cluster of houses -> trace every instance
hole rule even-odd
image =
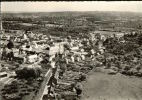
[[[22,54],[22,55],[26,52],[34,52],[39,55],[40,54],[45,54],[49,53],[49,55],[54,55],[54,57],[56,53],[61,53],[61,51],[67,55],[67,51],[68,52],[74,56],[72,57],[76,57],[84,58],[88,51],[86,53],[85,46],[87,47],[92,44],[91,43],[90,41],[92,41],[94,45],[96,46],[89,50],[94,50],[92,51],[97,53],[95,54],[100,54],[104,53],[105,49],[104,45],[103,47],[103,42],[108,38],[118,38],[116,39],[123,41],[121,42],[125,42],[123,38],[124,34],[124,33],[113,32],[113,33],[97,31],[93,32],[90,32],[89,37],[90,38],[85,38],[81,39],[77,38],[75,39],[71,37],[66,38],[62,39],[61,38],[48,36],[41,34],[35,34],[30,31],[26,31],[21,34],[11,36],[9,35],[6,36],[5,34],[1,35],[1,46],[5,45],[5,40],[6,42],[11,39],[14,43],[16,48],[14,48],[15,50],[16,51],[20,50],[18,51],[20,52],[15,52],[15,57],[20,57],[18,56]],[[29,45],[29,47],[28,48],[25,46]],[[4,42],[2,42],[3,40]],[[80,58],[76,58],[78,59]]]
[[[91,45],[90,44],[89,39],[83,38],[85,39],[73,39],[70,37],[69,37],[65,39],[60,39],[63,40],[59,42],[55,41],[56,37],[48,37],[45,35],[39,34],[35,34],[30,31],[26,31],[25,33],[18,35],[11,36],[9,35],[6,36],[5,34],[3,35],[1,35],[1,43],[4,43],[0,45],[3,47],[7,42],[7,40],[12,40],[15,46],[14,50],[14,54],[16,58],[20,57],[24,57],[23,58],[28,54],[25,52],[35,52],[37,55],[42,54],[54,55],[54,57],[56,53],[61,53],[61,51],[67,55],[67,52],[71,52],[69,53],[73,55],[72,59],[73,57],[77,57],[84,58],[86,53],[84,49],[84,45],[83,43],[84,41],[87,46]],[[93,39],[99,40],[98,42],[98,46],[97,48],[103,53],[105,48],[103,46],[103,41],[107,38],[104,35],[96,34],[92,36],[91,35],[91,40],[94,41],[96,41]],[[69,47],[67,51],[65,47],[65,46]],[[36,55],[35,57],[37,57]],[[76,58],[78,59],[80,58]],[[17,52],[18,51],[20,52]]]

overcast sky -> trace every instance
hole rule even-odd
[[[55,11],[53,12],[58,11],[125,11],[138,12],[142,12],[142,1],[108,1],[110,2],[102,1],[90,1],[78,2],[80,1],[73,2],[69,1],[71,2],[57,2],[53,1],[51,2],[2,2],[1,5],[1,9],[2,13],[4,11],[8,12],[6,11],[15,12],[50,12]]]

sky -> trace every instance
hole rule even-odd
[[[80,2],[82,1],[67,2],[63,1],[58,2],[54,1],[50,2],[33,2],[29,1],[31,2],[1,2],[1,11],[4,12],[50,12],[67,11],[121,11],[138,12],[142,12],[142,1],[108,1],[110,2],[102,1],[86,1]]]

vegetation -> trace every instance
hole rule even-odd
[[[142,65],[141,61],[142,57],[142,46],[140,41],[142,40],[142,34],[138,33],[134,34],[131,33],[131,34],[124,35],[124,38],[125,42],[123,43],[113,38],[110,38],[105,41],[104,44],[106,48],[107,52],[114,56],[115,57],[111,57],[111,59],[105,61],[107,62],[105,64],[110,66],[114,65],[113,66],[117,67],[122,74],[130,75],[134,75],[137,76],[142,77]],[[108,59],[110,56],[106,56],[106,59]]]
[[[36,78],[40,76],[41,72],[41,68],[35,66],[31,68],[27,67],[21,68],[17,70],[16,69],[16,73],[17,77],[22,79],[22,78],[26,79],[31,78]]]
[[[3,22],[3,27],[4,29],[19,30],[30,30],[34,31],[39,30],[42,28],[44,33],[59,36],[65,36],[69,34],[73,36],[75,36],[79,34],[79,33],[83,33],[85,34],[91,31],[93,31],[101,29],[110,29],[116,31],[126,31],[127,29],[140,30],[141,30],[142,24],[141,25],[142,21],[140,20],[141,16],[141,13],[133,13],[111,12],[53,12],[49,13],[4,13],[2,14]],[[25,25],[27,24],[31,24],[31,26]],[[121,20],[120,21],[119,16],[121,16]],[[48,25],[50,24],[54,25],[52,26]],[[24,25],[21,23],[25,23]]]

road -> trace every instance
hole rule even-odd
[[[83,91],[82,100],[142,100],[142,79],[140,78],[126,76],[119,74],[114,75],[110,75],[105,73],[99,72],[91,72],[87,79],[87,81],[82,83],[83,85]]]

